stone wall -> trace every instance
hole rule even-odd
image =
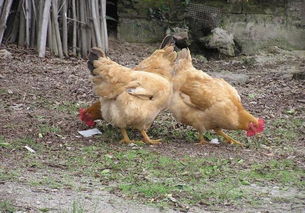
[[[276,1],[270,0],[260,4],[259,1],[250,1],[253,3],[244,5],[240,13],[225,13],[223,17],[222,24],[223,28],[234,34],[235,38],[242,47],[242,51],[245,53],[254,53],[259,49],[268,46],[277,46],[288,49],[305,49],[305,0]]]
[[[243,53],[249,54],[270,45],[276,45],[284,48],[293,49],[305,49],[305,0],[250,0],[246,3],[236,0],[192,0],[190,4],[186,6],[184,0],[118,0],[118,14],[119,18],[118,31],[118,38],[125,41],[132,42],[157,42],[161,41],[165,33],[166,28],[170,26],[185,24],[189,27],[194,40],[203,36],[209,28],[216,27],[221,27],[234,34],[236,40],[241,46]],[[189,12],[184,12],[186,8],[194,4],[198,9],[197,5],[207,8],[205,11],[201,9],[195,12],[196,16],[202,18],[195,20],[188,17]]]
[[[118,0],[118,14],[119,18],[118,29],[118,38],[121,40],[131,42],[158,42],[162,40],[165,34],[167,27],[173,24],[172,21],[173,19],[175,23],[179,22],[180,16],[183,12],[183,8],[180,2],[176,3],[178,0]]]

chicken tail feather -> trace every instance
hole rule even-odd
[[[174,36],[168,35],[163,39],[163,40],[161,44],[159,49],[162,49],[167,46],[175,45],[175,41],[173,37]]]
[[[88,68],[90,71],[92,75],[94,75],[93,70],[94,70],[94,66],[93,64],[94,60],[98,60],[98,58],[102,57],[106,57],[106,56],[102,49],[95,47],[93,47],[90,51],[88,56],[88,60],[87,64]]]
[[[191,56],[190,52],[188,48],[185,48],[181,50],[178,54],[177,60],[184,59],[191,60]]]

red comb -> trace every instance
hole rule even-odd
[[[96,124],[92,118],[91,118],[90,114],[86,113],[86,109],[81,108],[80,110],[79,108],[79,116],[80,120],[82,120],[85,124],[86,122],[86,125],[90,127],[94,127]]]
[[[265,127],[265,121],[263,119],[259,118],[258,120],[258,124],[257,133],[263,132]]]
[[[85,116],[85,109],[81,108],[79,110],[79,116],[80,120],[84,121],[82,120],[86,119],[84,118]]]
[[[247,136],[253,136],[257,134],[258,133],[260,133],[264,131],[265,125],[265,121],[263,119],[259,118],[258,120],[258,124],[257,128],[253,129],[249,129],[247,132]]]

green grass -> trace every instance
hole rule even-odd
[[[26,137],[11,141],[8,150],[25,150],[19,153],[23,155],[19,167],[47,169],[41,159],[45,159],[49,162],[64,165],[65,169],[60,177],[45,176],[27,180],[33,187],[42,185],[57,189],[66,188],[78,189],[77,184],[71,181],[74,174],[98,179],[103,187],[114,193],[137,201],[165,207],[169,206],[184,209],[189,205],[203,204],[211,207],[227,205],[236,206],[247,204],[253,205],[258,203],[262,194],[252,189],[253,185],[264,187],[273,187],[305,189],[304,181],[305,171],[300,166],[298,160],[293,158],[289,159],[284,158],[255,161],[248,161],[240,158],[216,157],[208,157],[203,158],[187,156],[176,158],[172,156],[168,156],[152,151],[144,145],[132,147],[111,142],[120,137],[116,129],[108,125],[103,128],[103,134],[97,137],[96,141],[85,146],[80,143],[71,151],[63,148],[53,151],[42,143],[38,143],[31,138]],[[297,140],[299,136],[298,128],[303,125],[303,121],[299,119],[278,119],[267,122],[266,136],[248,140],[244,137],[242,132],[237,132],[234,137],[242,142],[246,139],[246,144],[250,147],[259,149],[261,144],[267,144],[281,150],[279,145],[287,146],[291,140]],[[188,129],[179,133],[182,140],[189,140],[193,142],[197,140],[196,130]],[[4,170],[0,170],[0,179],[8,180],[17,176]],[[41,132],[56,132],[61,130],[48,126],[41,126]],[[30,153],[22,148],[25,144],[36,150],[35,154]],[[83,212],[82,208],[75,206],[74,212]],[[139,136],[137,132],[131,132],[131,136]],[[6,142],[5,137],[0,137],[0,142]],[[206,137],[213,137],[213,134],[206,134]],[[269,140],[265,138],[272,138],[272,144]],[[172,133],[178,134],[178,129]]]
[[[3,181],[12,181],[17,179],[17,177],[19,177],[21,175],[19,170],[8,170],[0,168],[0,179],[1,183]]]
[[[28,146],[36,151],[42,150],[44,145],[40,143],[36,142],[36,140],[30,137],[23,137],[25,138],[20,138],[15,140],[11,142],[11,146],[15,149],[19,149],[26,150],[24,147],[24,146]]]
[[[5,94],[7,93],[7,89],[1,88],[0,89],[0,95]]]
[[[185,156],[183,159],[176,159],[168,156],[164,156],[144,149],[140,149],[132,150],[127,148],[122,150],[107,148],[107,144],[96,146],[83,147],[79,153],[70,153],[66,158],[66,163],[70,172],[75,173],[81,172],[99,179],[102,184],[109,186],[109,190],[117,194],[125,195],[131,199],[135,199],[145,203],[151,203],[164,206],[172,206],[172,201],[167,197],[171,196],[184,206],[197,204],[202,202],[208,205],[221,205],[225,203],[232,205],[237,205],[243,203],[252,203],[255,199],[257,195],[243,186],[248,185],[255,184],[275,186],[304,188],[304,184],[301,179],[304,178],[304,171],[292,160],[272,160],[261,163],[248,163],[241,159],[233,159],[201,158]]]
[[[40,125],[39,128],[39,136],[42,137],[47,134],[53,133],[54,134],[58,134],[62,131],[61,130],[60,128],[55,126],[51,126],[47,124],[43,124],[45,125]]]
[[[74,114],[78,111],[81,106],[77,103],[73,102],[65,101],[63,103],[54,105],[53,106],[52,108],[57,110],[61,112],[69,113],[70,114]]]
[[[16,212],[16,210],[14,206],[8,201],[0,201],[0,212],[3,213],[12,213]]]
[[[10,146],[11,145],[7,142],[6,141],[5,137],[0,135],[0,149],[1,147],[5,148]]]
[[[296,140],[300,137],[301,133],[299,130],[305,122],[304,119],[297,118],[293,118],[287,119],[279,118],[272,120],[266,121],[266,126],[265,131],[261,134],[257,136],[253,137],[246,137],[245,132],[243,131],[228,131],[229,135],[250,147],[254,147],[258,148],[262,144],[270,146],[277,146],[275,147],[281,146],[290,147],[291,142]]]

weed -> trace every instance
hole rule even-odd
[[[16,210],[14,206],[8,201],[0,201],[0,212],[7,213],[12,213],[16,212]]]
[[[59,104],[53,105],[53,109],[55,109],[61,112],[65,112],[71,114],[75,114],[81,106],[78,103],[65,101],[64,102]]]
[[[8,93],[7,92],[7,90],[2,88],[0,88],[0,95]]]
[[[12,148],[25,150],[24,146],[28,146],[35,150],[35,151],[43,149],[43,144],[39,143],[36,142],[36,140],[30,137],[23,137],[25,138],[20,138],[13,141],[12,140],[11,146]]]
[[[47,134],[52,133],[57,134],[61,132],[60,128],[55,126],[51,126],[47,124],[43,124],[45,125],[40,125],[39,128],[39,133],[43,136]]]
[[[20,172],[17,170],[9,170],[1,169],[0,167],[0,182],[3,181],[12,181],[16,179],[20,176]]]

